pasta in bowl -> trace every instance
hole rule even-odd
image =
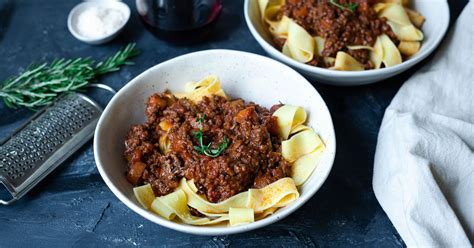
[[[245,0],[245,17],[251,32],[260,44],[271,56],[288,64],[311,78],[320,82],[341,85],[356,85],[372,83],[397,74],[407,69],[428,56],[441,41],[449,25],[449,7],[445,0],[424,1],[424,0],[306,0],[299,1],[288,0]]]
[[[390,0],[379,0],[345,1],[331,0],[325,1],[303,0],[283,0],[277,1],[259,0],[259,5],[262,21],[267,24],[269,30],[274,38],[275,45],[287,56],[300,62],[315,66],[344,71],[358,71],[366,69],[376,69],[393,66],[402,63],[402,56],[408,58],[417,53],[420,48],[424,36],[420,29],[425,19],[420,13],[407,7],[409,1],[398,2]]]
[[[135,186],[134,190],[135,196],[145,209],[149,209],[169,220],[178,220],[184,223],[194,225],[210,225],[228,221],[231,226],[247,224],[272,214],[279,208],[287,206],[299,197],[298,187],[306,181],[317,166],[325,150],[325,146],[319,136],[312,128],[305,125],[307,114],[303,108],[290,105],[277,104],[267,109],[255,103],[248,103],[241,99],[230,99],[225,93],[217,76],[211,75],[197,82],[188,82],[185,86],[186,93],[172,93],[168,91],[151,95],[148,99],[146,107],[147,123],[134,125],[128,131],[125,154],[129,166],[127,180]]]
[[[139,75],[120,90],[109,103],[99,121],[94,138],[94,155],[99,172],[107,185],[120,200],[134,212],[153,222],[178,231],[203,235],[223,235],[247,231],[262,227],[286,217],[307,202],[322,185],[329,174],[334,160],[336,143],[331,117],[324,102],[317,92],[303,77],[287,66],[262,56],[241,52],[225,50],[209,50],[185,55],[155,66]],[[196,163],[209,167],[207,171],[189,170],[184,178],[173,174],[179,170],[170,166],[163,166],[171,179],[159,186],[150,177],[145,181],[142,173],[137,173],[138,183],[134,184],[133,175],[127,176],[131,167],[126,155],[124,160],[124,142],[134,125],[146,125],[149,119],[144,112],[150,97],[155,95],[175,98],[177,104],[172,107],[167,104],[166,117],[161,115],[156,120],[160,133],[166,134],[165,129],[172,127],[167,135],[170,141],[169,162],[160,163],[171,165],[172,158],[179,153],[179,160],[188,154]],[[283,152],[275,146],[284,142],[261,121],[278,114],[276,105],[281,108],[280,102],[287,103],[290,110],[301,116],[303,109],[307,119],[294,131],[304,132],[303,124],[311,129],[321,142],[316,150],[323,151],[320,155],[312,154],[321,160],[317,163],[302,167],[313,171],[309,173],[302,170],[292,172],[294,162],[283,161]],[[228,111],[228,117],[215,114],[222,111],[213,111],[186,93],[194,88],[185,86],[192,79],[199,83],[212,82],[211,87],[199,87],[203,96],[211,93],[213,100],[203,100],[214,108]],[[172,117],[176,111],[186,115],[183,106],[187,106],[194,110],[182,127],[184,132],[190,124],[187,135],[181,137],[173,128],[177,128],[178,123],[161,122]],[[262,160],[271,161],[271,168],[250,172],[238,180],[228,169],[232,163],[241,163],[236,169],[251,170],[253,164]],[[244,130],[233,132],[232,125],[228,126],[231,116],[236,118],[237,113],[251,107],[240,114],[243,122],[252,127],[251,138],[243,138]],[[231,225],[228,220],[206,225],[193,225],[192,221],[199,224],[220,219],[229,219],[233,216],[250,216],[249,208],[253,207],[254,220],[239,219]],[[157,137],[151,149],[167,149],[168,142]],[[273,146],[263,144],[258,154],[250,148],[269,137]],[[278,197],[267,197],[273,190],[283,188],[287,190]],[[232,176],[225,178],[222,185],[218,176],[214,179],[211,174],[222,175],[221,170]],[[165,211],[160,214],[153,211],[154,206]],[[294,173],[309,174],[307,178],[300,176],[294,177]],[[225,206],[231,197],[237,203]],[[156,158],[160,161],[168,159],[157,154]],[[173,208],[167,198],[175,198]],[[152,162],[142,156],[142,163]],[[188,152],[179,151],[182,144]],[[220,82],[216,77],[205,77],[209,75],[219,75]],[[270,202],[257,199],[275,199]],[[223,124],[217,129],[213,128],[219,123]],[[296,180],[292,178],[302,178],[307,180]],[[154,102],[159,103],[160,96]],[[297,142],[306,140],[297,138]],[[194,217],[187,218],[188,213]],[[289,140],[298,134],[294,133]],[[182,203],[185,198],[186,206]],[[253,107],[257,113],[255,117]],[[248,115],[253,117],[247,120]]]

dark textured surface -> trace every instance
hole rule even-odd
[[[315,85],[327,103],[333,117],[337,136],[337,155],[333,169],[327,181],[316,195],[303,207],[282,221],[259,230],[237,235],[217,237],[208,237],[188,235],[167,229],[147,221],[130,210],[115,197],[102,180],[95,166],[91,141],[37,186],[33,191],[12,206],[0,206],[0,247],[36,247],[77,246],[84,247],[107,246],[181,246],[185,245],[215,247],[226,246],[267,246],[350,247],[399,247],[405,245],[376,200],[371,185],[374,152],[378,130],[386,107],[404,81],[417,70],[418,66],[404,74],[374,85],[349,88]],[[242,13],[242,1],[234,0],[224,1],[224,10],[217,24],[212,40],[198,45],[176,47],[158,40],[144,29],[138,17],[132,0],[126,1],[132,8],[132,17],[124,32],[113,42],[100,46],[90,46],[74,39],[67,30],[66,21],[69,10],[80,1],[50,0],[0,0],[0,80],[21,71],[32,61],[48,61],[56,57],[90,56],[99,59],[113,52],[128,42],[137,42],[142,54],[135,59],[137,65],[125,68],[118,73],[102,78],[102,82],[119,89],[131,79],[151,66],[174,57],[197,50],[224,48],[263,54],[262,50],[254,40],[247,28]],[[0,139],[5,137],[33,113],[24,109],[10,110],[0,103]],[[458,15],[468,0],[451,0],[452,22]],[[104,104],[110,98],[106,93],[90,91],[90,94]]]

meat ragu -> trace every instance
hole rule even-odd
[[[278,135],[278,128],[275,118],[271,115],[280,105],[276,105],[269,110],[253,103],[247,103],[240,99],[231,100],[218,96],[205,97],[197,104],[185,98],[179,100],[169,92],[155,94],[149,97],[145,111],[147,118],[147,123],[131,126],[125,144],[126,149],[124,154],[128,164],[127,180],[135,186],[149,183],[157,196],[165,195],[174,191],[179,185],[180,179],[194,180],[200,194],[205,195],[210,202],[219,202],[250,188],[261,188],[284,177],[290,176],[290,165],[281,155],[281,139]],[[201,131],[203,143],[207,144],[211,143],[209,150],[216,150],[220,144],[226,141],[227,148],[214,158],[201,153],[195,148],[201,145],[196,134]],[[164,140],[168,141],[169,146],[163,146]]]
[[[364,49],[356,50],[347,49],[347,45],[356,45],[373,46],[378,36],[383,33],[387,34],[396,45],[398,43],[398,39],[387,23],[385,18],[379,18],[372,7],[379,0],[338,0],[338,3],[345,5],[352,3],[356,3],[357,7],[354,12],[336,7],[327,0],[287,0],[283,8],[283,14],[292,19],[301,26],[313,36],[319,36],[325,39],[324,49],[321,54],[325,57],[336,57],[337,51],[343,51],[349,54],[364,65],[366,69],[370,69],[374,67],[369,59],[370,55],[369,50]],[[330,64],[326,64],[322,57],[315,56],[313,60],[308,64],[321,67],[330,67],[334,65]],[[280,38],[276,38],[275,44],[280,50],[285,41]]]

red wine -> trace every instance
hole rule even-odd
[[[160,38],[170,41],[181,43],[187,43],[199,41],[205,38],[210,33],[212,24],[218,17],[222,8],[221,0],[136,0],[137,9],[148,29]]]

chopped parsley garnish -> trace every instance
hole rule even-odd
[[[335,6],[339,8],[344,10],[345,9],[351,11],[349,12],[353,12],[357,9],[358,5],[357,3],[351,3],[344,5],[338,2],[338,0],[331,0],[328,2]]]
[[[203,123],[206,117],[206,115],[202,116],[199,116],[197,120],[199,124],[199,131],[194,133],[195,137],[199,142],[199,146],[194,146],[194,149],[201,154],[214,158],[219,156],[225,149],[227,149],[229,141],[227,137],[225,135],[224,137],[224,141],[218,145],[219,146],[215,149],[211,149],[212,142],[206,145],[204,145],[204,140],[203,142],[204,137],[203,130]]]

